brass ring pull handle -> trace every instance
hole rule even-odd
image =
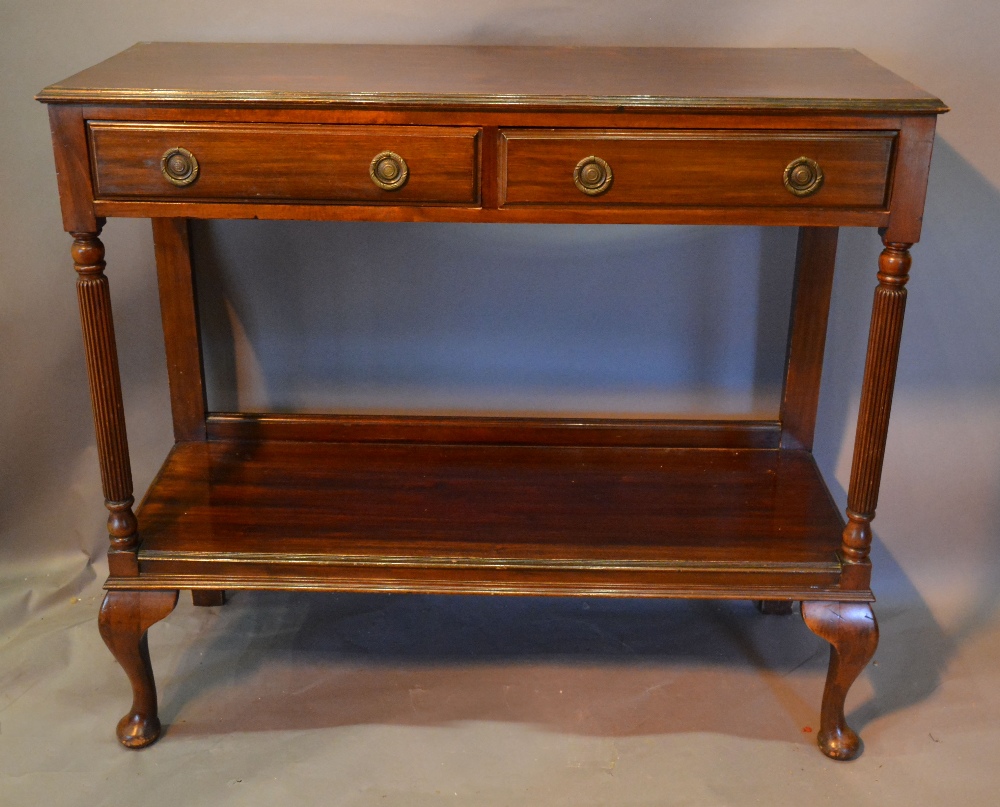
[[[814,160],[803,156],[792,161],[784,170],[783,181],[785,186],[789,192],[798,197],[806,197],[814,194],[820,190],[824,181],[824,174],[818,163]]]
[[[408,167],[404,159],[399,155],[390,151],[385,151],[378,154],[372,159],[369,169],[370,179],[380,188],[387,191],[397,190],[404,186],[407,181],[409,173]]]
[[[578,189],[585,194],[592,196],[598,196],[608,191],[611,187],[613,180],[613,174],[610,166],[605,160],[595,156],[589,156],[580,161],[576,166],[573,173],[573,180]]]
[[[175,147],[167,150],[163,155],[160,162],[161,171],[166,179],[175,186],[184,187],[193,184],[199,175],[199,165],[197,160],[191,152],[183,148]]]

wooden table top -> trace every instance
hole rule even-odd
[[[932,114],[948,111],[941,101],[853,50],[826,49],[517,47],[194,43],[140,43],[117,55],[39,92],[38,99],[47,102],[168,104],[361,105],[545,108],[599,107],[680,110],[738,111],[801,110],[844,112]]]

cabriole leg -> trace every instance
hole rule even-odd
[[[911,267],[910,244],[883,240],[884,248],[879,258],[878,285],[875,292],[847,503],[847,523],[842,535],[841,556],[843,564],[842,585],[855,590],[867,589],[870,585],[871,565],[869,557],[872,540],[871,522],[875,518],[907,293],[905,288]],[[813,631],[831,644],[830,664],[824,693],[818,742],[822,751],[833,759],[846,760],[855,758],[861,751],[860,737],[845,723],[844,704],[848,690],[873,655],[878,641],[878,628],[870,605],[863,603],[803,602],[801,610],[804,621]]]
[[[128,676],[133,692],[133,707],[117,724],[117,737],[123,745],[130,748],[142,748],[154,742],[160,733],[155,684],[148,650],[147,629],[170,613],[176,605],[179,591],[109,591],[106,595],[99,614],[99,627],[102,638]]]
[[[847,725],[844,711],[847,692],[875,653],[878,641],[878,628],[873,611],[868,603],[819,602],[803,602],[801,608],[803,620],[813,632],[831,644],[830,660],[821,709],[821,725],[817,740],[821,751],[833,760],[853,760],[861,752],[861,740],[857,733]]]

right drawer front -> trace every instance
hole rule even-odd
[[[505,205],[551,205],[713,207],[770,207],[881,208],[886,205],[886,191],[895,132],[842,133],[681,131],[677,132],[555,130],[509,130],[503,133],[501,148]],[[822,177],[817,189],[809,189],[809,177],[817,165]],[[598,160],[582,178],[573,174],[579,164],[586,173],[588,157]],[[807,160],[789,180],[798,195],[786,184],[786,171],[795,172],[801,158]],[[610,181],[601,187],[602,174],[610,174]]]

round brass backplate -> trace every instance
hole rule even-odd
[[[824,174],[817,162],[803,155],[789,163],[784,172],[783,181],[787,190],[794,195],[800,197],[807,197],[819,191],[824,181]]]
[[[391,191],[397,190],[406,184],[409,172],[405,160],[399,155],[390,151],[385,151],[378,154],[372,159],[369,169],[370,177],[375,184],[384,190]]]
[[[575,184],[580,191],[591,196],[601,195],[610,189],[613,181],[613,175],[610,165],[600,157],[590,156],[580,161],[576,166],[573,173],[573,179]]]
[[[199,165],[197,160],[191,152],[181,147],[174,147],[166,151],[161,158],[160,165],[164,177],[171,183],[180,187],[191,185],[199,176]]]

